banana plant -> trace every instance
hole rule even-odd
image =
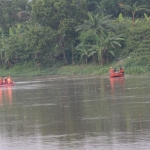
[[[115,35],[107,34],[109,35],[104,35],[103,38],[102,37],[99,41],[98,40],[96,44],[91,46],[91,51],[92,49],[94,54],[96,53],[97,55],[99,64],[103,65],[108,59],[109,61],[109,54],[112,54],[110,55],[115,56],[114,49],[117,47],[121,47],[121,46],[120,42],[124,40],[124,38],[122,38],[122,35]]]
[[[134,26],[136,26],[139,22],[141,20],[137,19],[134,21]],[[126,19],[127,22],[131,24],[133,24],[133,21],[129,20],[131,19]]]
[[[150,17],[148,17],[148,15],[144,13],[144,16],[146,21],[150,21]]]
[[[102,14],[97,13],[95,16],[93,13],[89,12],[87,14],[89,19],[87,20],[82,24],[78,26],[77,25],[76,31],[80,31],[81,30],[83,31],[92,29],[97,35],[102,35],[100,34],[108,29],[114,29],[114,26],[112,26],[112,21],[111,19],[112,15],[107,15],[105,16]]]
[[[125,19],[124,20],[123,16],[121,12],[116,20],[118,23],[118,24],[122,23]]]
[[[88,61],[88,58],[92,56],[91,49],[89,49],[89,45],[85,45],[83,42],[81,43],[78,45],[77,44],[76,50],[80,51],[81,58],[79,59],[85,58],[85,62],[87,65]]]

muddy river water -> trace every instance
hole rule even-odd
[[[12,87],[0,87],[0,150],[134,150],[132,149],[141,150],[150,150],[150,79],[148,75],[140,76],[132,76],[128,75],[123,78],[108,79],[108,77],[98,76],[45,76],[23,77],[15,77],[16,85]]]

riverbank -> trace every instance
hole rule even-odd
[[[13,76],[26,76],[43,75],[80,75],[84,74],[91,75],[98,75],[108,73],[109,67],[110,66],[102,66],[90,64],[91,65],[71,65],[59,67],[43,68],[38,68],[31,66],[30,67],[24,66],[16,66],[9,69],[0,69],[0,76],[4,76],[8,75]]]
[[[110,66],[110,64],[108,65],[102,66],[93,64],[89,64],[87,65],[84,64],[80,65],[71,65],[59,67],[45,68],[38,68],[31,66],[16,66],[9,69],[0,69],[0,76],[9,76],[7,75],[14,76],[27,76],[44,75],[101,75],[108,74]],[[149,68],[145,66],[146,67],[137,66],[133,66],[135,67],[124,67],[126,75],[127,74],[142,74],[149,73]],[[119,65],[117,64],[111,64],[112,67],[118,69],[119,69]]]

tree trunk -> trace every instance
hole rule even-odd
[[[75,64],[73,54],[73,47],[72,49],[72,65],[74,65]]]
[[[88,61],[87,57],[86,56],[86,65]]]
[[[95,63],[96,63],[95,56],[96,55],[92,55],[93,61]]]
[[[132,12],[132,27],[135,27],[135,12]]]
[[[9,59],[7,63],[8,63],[8,68],[12,67],[11,66],[11,63]]]
[[[68,63],[67,60],[66,55],[64,49],[65,45],[64,47],[64,42],[62,36],[62,34],[60,34],[60,37],[61,49],[63,53],[63,55],[64,63],[67,64]]]
[[[1,62],[2,68],[4,65],[4,60],[2,56],[1,57]]]

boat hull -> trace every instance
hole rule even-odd
[[[6,83],[4,84],[0,84],[0,87],[6,87],[15,86],[15,82],[14,82],[10,84]]]
[[[124,73],[118,72],[113,72],[115,73],[110,73],[110,78],[123,77],[124,75]]]

